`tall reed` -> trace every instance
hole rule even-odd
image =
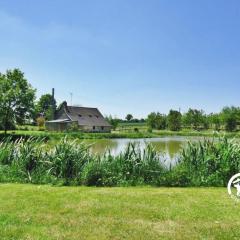
[[[101,186],[137,185],[142,184],[170,186],[224,186],[232,175],[240,171],[240,145],[234,140],[229,140],[225,138],[215,139],[211,140],[207,139],[197,142],[189,142],[186,147],[182,149],[179,155],[179,160],[174,167],[167,169],[162,162],[163,155],[159,152],[150,144],[146,144],[145,148],[142,151],[136,143],[129,143],[124,151],[116,156],[107,151],[102,155],[96,155],[90,152],[90,145],[69,140],[64,138],[50,149],[43,139],[31,138],[26,140],[20,139],[12,142],[10,138],[0,142],[0,181],[11,182],[21,182],[63,184],[67,185],[78,184]]]
[[[189,180],[189,185],[198,185],[217,186],[221,186],[226,185],[229,178],[234,174],[240,171],[240,145],[234,139],[221,138],[217,139],[211,139],[213,140],[205,139],[203,141],[195,142],[188,142],[187,146],[183,148],[181,152],[179,161],[176,167],[178,169],[184,169],[186,175]]]
[[[114,156],[109,152],[107,152],[103,155],[98,157],[88,165],[86,167],[83,172],[83,182],[87,185],[95,185],[94,182],[98,185],[116,186],[117,185],[128,185],[151,184],[157,184],[158,179],[161,174],[166,170],[161,161],[162,155],[154,149],[153,145],[147,144],[145,149],[142,151],[136,143],[129,143],[123,152],[116,156]]]

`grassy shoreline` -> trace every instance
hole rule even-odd
[[[39,131],[35,130],[33,131],[17,130],[12,131],[8,131],[8,136],[13,136],[14,138],[21,137],[44,137],[48,139],[60,139],[63,137],[68,136],[69,138],[88,139],[104,139],[125,138],[129,138],[133,139],[140,138],[155,138],[173,136],[189,136],[204,137],[225,136],[229,138],[240,138],[240,132],[226,132],[204,131],[169,131],[165,130],[159,131],[153,131],[152,133],[144,132],[126,132],[114,131],[111,133],[93,133],[71,132],[55,132]],[[0,131],[0,139],[5,137],[3,131]]]
[[[146,239],[152,240],[159,239],[174,239],[178,240],[199,239],[238,239],[240,234],[240,226],[239,217],[240,205],[235,203],[228,195],[225,188],[163,188],[143,187],[107,188],[85,187],[57,187],[26,184],[0,184],[0,239],[13,239],[17,240],[24,239],[64,240],[87,239],[129,239],[133,240]]]

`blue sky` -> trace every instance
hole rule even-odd
[[[110,114],[122,117],[131,112],[135,117],[144,117],[153,110],[167,113],[170,108],[186,111],[190,107],[203,109],[207,112],[219,111],[224,105],[240,105],[240,0],[203,0],[199,1],[185,0],[75,0],[43,0],[39,1],[23,0],[0,0],[0,72],[17,67],[24,71],[27,78],[38,91],[38,96],[44,93],[51,92],[51,88],[55,87],[56,97],[59,102],[65,100],[70,101],[70,92],[73,92],[73,104],[97,107],[105,114]]]

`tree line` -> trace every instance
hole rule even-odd
[[[6,73],[0,73],[0,129],[5,130],[5,132],[10,129],[14,129],[16,124],[21,125],[38,121],[40,124],[44,124],[44,120],[51,120],[57,107],[56,99],[52,99],[52,94],[44,94],[36,101],[36,89],[34,89],[25,77],[23,72],[18,69],[14,69],[12,70],[7,70]],[[148,115],[146,119],[134,119],[132,114],[127,114],[126,118],[124,119],[113,118],[112,116],[106,117],[115,129],[120,122],[137,123],[142,123],[146,122],[149,128],[161,130],[168,129],[174,131],[178,131],[182,129],[190,129],[199,130],[210,129],[232,131],[237,131],[240,124],[240,108],[232,106],[230,107],[224,107],[220,113],[216,113],[206,114],[203,110],[193,109],[190,108],[186,113],[182,113],[176,110],[170,110],[168,114],[164,114],[157,112],[153,112]]]
[[[153,112],[149,114],[146,121],[149,127],[153,129],[163,130],[168,129],[172,131],[178,131],[182,129],[191,129],[200,131],[201,130],[213,129],[217,131],[224,130],[232,132],[238,130],[240,123],[240,108],[232,106],[230,107],[225,107],[218,113],[213,113],[207,114],[202,110],[194,109],[190,108],[186,113],[182,113],[176,110],[170,110],[168,114],[162,114],[158,112]]]
[[[124,123],[146,123],[150,130],[151,129],[164,130],[179,131],[182,129],[190,129],[199,131],[204,130],[212,129],[217,131],[224,130],[231,132],[238,130],[240,123],[240,108],[232,106],[230,107],[225,107],[218,113],[213,113],[207,114],[202,110],[195,109],[189,108],[188,112],[182,113],[180,111],[171,109],[168,114],[164,114],[159,112],[153,112],[148,115],[146,119],[139,119],[133,118],[133,114],[127,114],[126,118],[124,119],[115,118],[110,115],[105,118],[112,124],[114,129],[118,127],[119,124]]]

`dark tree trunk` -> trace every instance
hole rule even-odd
[[[4,127],[4,134],[7,135],[7,129],[8,119],[9,111],[7,111],[5,116]]]

